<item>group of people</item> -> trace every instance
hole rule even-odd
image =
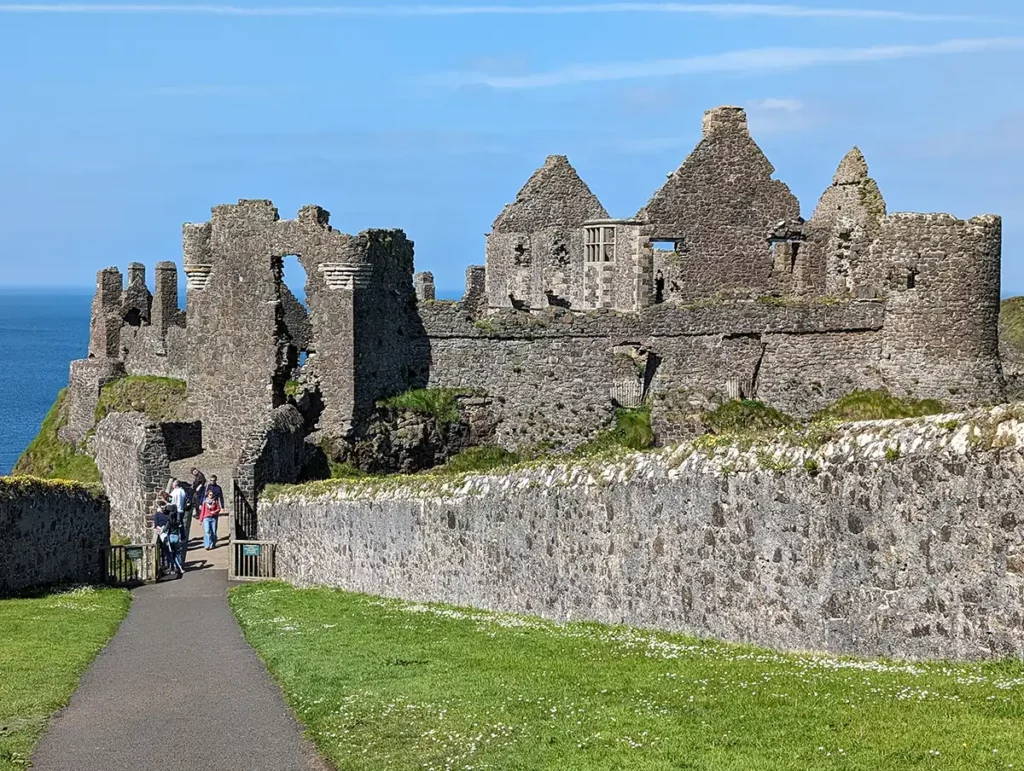
[[[204,548],[208,551],[217,547],[217,523],[224,510],[223,492],[217,481],[217,475],[212,475],[208,483],[204,474],[196,467],[191,470],[192,483],[173,478],[169,480],[167,487],[158,497],[153,518],[157,541],[169,570],[180,579],[184,572],[184,560],[188,547],[191,519],[198,519],[204,528]]]

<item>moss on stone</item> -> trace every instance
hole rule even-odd
[[[78,446],[61,441],[57,433],[67,422],[66,405],[66,389],[60,391],[56,400],[44,419],[39,432],[26,449],[15,465],[13,472],[17,477],[28,476],[44,479],[60,479],[90,485],[97,485],[102,481],[94,460]]]
[[[186,385],[184,381],[168,378],[152,376],[127,376],[114,381],[104,386],[101,391],[96,411],[96,419],[97,423],[108,414],[118,412],[142,412],[156,422],[176,422],[185,419]]]
[[[877,182],[873,178],[869,177],[859,186],[859,194],[860,202],[865,208],[872,218],[879,222],[886,217],[886,205]]]
[[[1019,360],[1024,360],[1024,297],[1014,297],[1002,301],[999,320],[999,336],[1000,346],[1006,354]]]

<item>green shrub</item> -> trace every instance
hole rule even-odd
[[[65,405],[66,397],[66,389],[60,391],[56,400],[44,419],[39,432],[16,463],[13,473],[20,476],[25,475],[48,479],[62,479],[74,481],[89,485],[100,484],[101,478],[93,458],[79,450],[75,445],[63,442],[58,438],[58,432],[67,422]]]
[[[342,463],[329,460],[330,476],[331,479],[352,479],[361,478],[369,476],[366,472],[359,469],[348,463]]]
[[[116,412],[142,412],[155,422],[173,422],[183,420],[185,413],[186,385],[184,381],[169,378],[150,376],[127,376],[114,381],[104,386],[101,391],[96,411],[96,419],[97,423],[108,414]]]
[[[455,473],[484,472],[517,464],[524,459],[518,454],[497,446],[480,446],[466,449],[454,456],[444,465],[435,469],[431,473]]]
[[[649,448],[653,444],[654,436],[651,420],[651,410],[649,406],[635,408],[616,408],[615,413],[615,421],[613,427],[602,432],[592,439],[578,446],[570,455],[577,458],[609,453],[614,454],[626,449],[631,450],[641,450]]]
[[[908,418],[945,413],[950,411],[948,405],[938,400],[931,399],[919,400],[898,398],[882,390],[852,392],[813,416],[813,421],[836,420],[844,422]]]
[[[714,434],[756,434],[778,431],[795,426],[797,422],[793,418],[759,401],[742,399],[730,401],[703,415],[701,419]]]
[[[471,391],[464,389],[431,388],[411,390],[390,398],[378,402],[378,407],[400,410],[407,410],[420,414],[433,416],[438,424],[438,428],[442,430],[448,426],[459,421],[460,414],[456,397],[462,395],[471,395]]]
[[[294,398],[298,391],[299,385],[298,381],[294,380],[287,380],[284,387],[284,392],[287,397]]]

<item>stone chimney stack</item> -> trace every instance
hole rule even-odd
[[[749,134],[746,111],[742,108],[731,106],[721,106],[708,111],[703,116],[703,136],[708,137],[720,131],[739,132],[745,134]]]

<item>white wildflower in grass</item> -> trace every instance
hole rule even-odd
[[[1015,729],[1024,721],[1024,663],[965,664],[876,661],[824,655],[791,655],[643,630],[583,623],[560,623],[520,615],[367,597],[326,590],[297,590],[275,587],[275,594],[256,594],[259,584],[232,589],[232,603],[248,636],[269,664],[317,744],[341,767],[357,771],[421,768],[442,770],[517,768],[571,770],[626,768],[648,771],[665,768],[665,757],[701,768],[889,768],[893,757],[942,769],[1004,768],[1024,762]]]

